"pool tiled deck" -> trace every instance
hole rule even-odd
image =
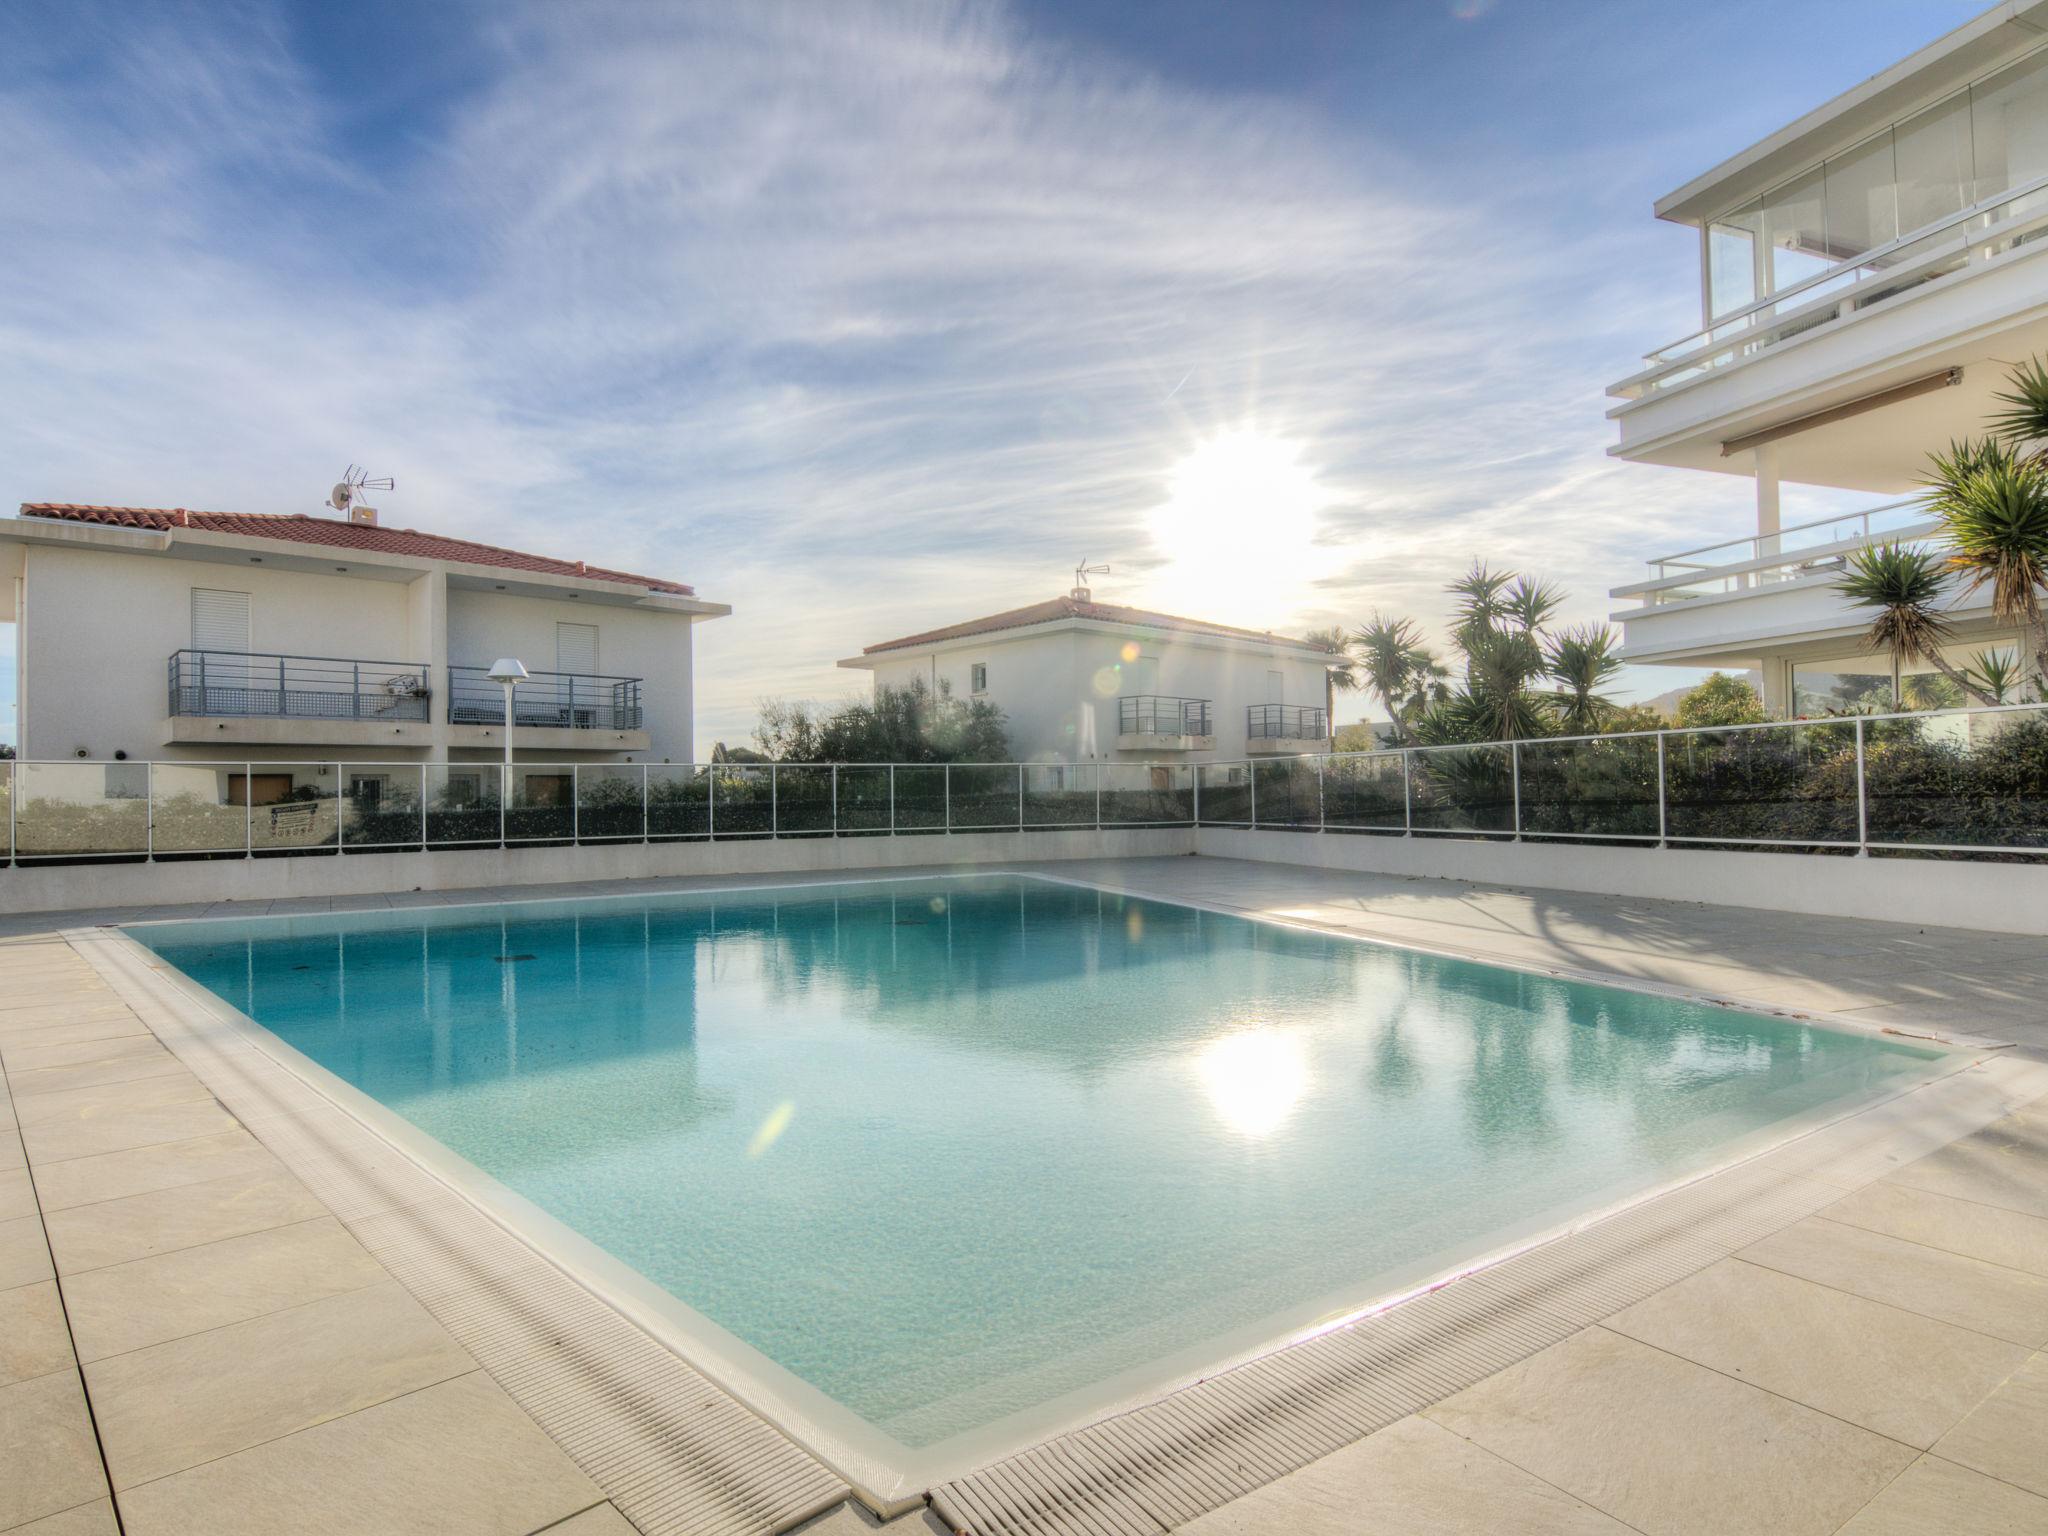
[[[242,1126],[56,931],[82,919],[10,920],[0,941],[0,1532],[107,1532],[165,1532],[625,1532],[634,1529],[596,1486],[250,1130]],[[2048,1097],[1870,1182],[1848,1181],[1813,1213],[1461,1391],[1184,1525],[1196,1533],[1523,1532],[2048,1532]],[[2048,941],[1185,858],[1051,867],[1048,872],[1517,963],[1632,977],[1775,1006],[1831,1011],[1902,1028],[1925,1023],[2018,1042],[2011,1054],[2048,1063]],[[874,1524],[848,1507],[812,1527],[839,1536]],[[90,913],[96,923],[194,912]],[[423,904],[417,895],[347,905]],[[896,1524],[937,1529],[929,1512]]]

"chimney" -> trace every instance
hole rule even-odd
[[[378,508],[357,502],[352,502],[349,509],[349,521],[354,524],[378,526]]]

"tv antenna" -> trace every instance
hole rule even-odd
[[[1082,560],[1076,567],[1074,585],[1070,594],[1074,598],[1081,601],[1091,601],[1090,590],[1086,583],[1089,576],[1095,574],[1110,574],[1112,568],[1106,564],[1090,565],[1084,556]]]
[[[375,522],[377,509],[364,503],[363,496],[367,490],[395,490],[395,481],[389,477],[370,478],[363,467],[350,463],[341,481],[333,485],[327,505],[348,515],[350,521]]]

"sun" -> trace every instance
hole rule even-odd
[[[1165,498],[1153,511],[1149,525],[1153,543],[1167,563],[1157,584],[1181,603],[1205,605],[1209,617],[1226,618],[1248,600],[1266,610],[1280,592],[1294,589],[1313,563],[1319,512],[1331,499],[1303,458],[1301,445],[1249,426],[1217,434],[1199,443],[1169,470]]]

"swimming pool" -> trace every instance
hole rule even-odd
[[[816,1448],[896,1468],[958,1469],[1423,1281],[1585,1212],[1718,1162],[1760,1138],[1925,1079],[1955,1059],[1922,1044],[1448,958],[1030,875],[985,875],[324,916],[139,925],[128,932],[302,1058],[467,1161],[481,1198],[507,1190],[670,1298],[678,1345]]]

